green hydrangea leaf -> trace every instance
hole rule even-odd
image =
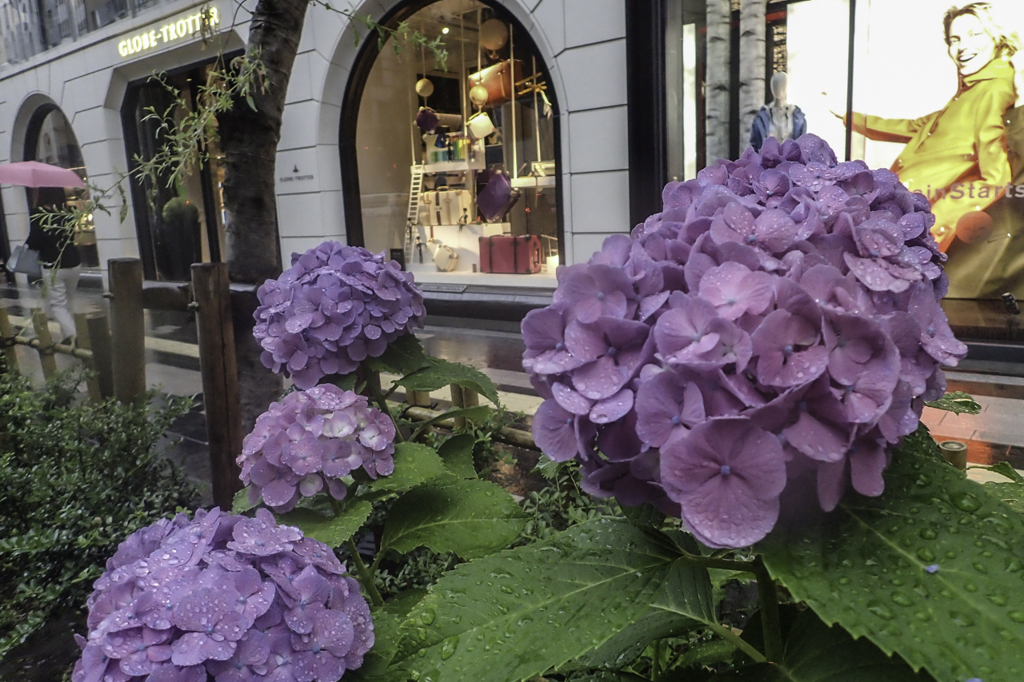
[[[989,466],[970,466],[969,469],[980,469],[989,471],[1003,476],[1016,484],[1020,484],[1024,483],[1024,478],[1008,461],[1002,461]]]
[[[1024,485],[1017,483],[1011,483],[989,483],[984,485],[983,488],[988,494],[1002,501],[1011,508],[1020,513],[1024,514]]]
[[[430,392],[454,384],[475,391],[496,405],[500,404],[496,387],[491,379],[477,369],[464,365],[431,357],[429,366],[402,378],[396,383],[410,390]]]
[[[474,479],[478,477],[474,463],[474,451],[476,444],[476,437],[472,434],[460,434],[447,439],[438,449],[438,453],[449,470],[455,475],[465,479]]]
[[[884,495],[874,499],[850,493],[834,512],[794,530],[774,532],[760,547],[770,572],[799,600],[807,602],[827,624],[838,623],[855,637],[866,637],[887,654],[898,653],[916,670],[924,667],[939,680],[993,679],[1024,680],[1024,559],[1018,541],[1024,534],[1024,517],[921,447],[897,449],[887,475]]]
[[[375,480],[367,479],[361,482],[358,495],[373,499],[409,490],[431,479],[447,474],[447,470],[444,463],[433,448],[418,443],[404,442],[395,444],[394,461],[394,472],[387,476],[378,476]]]
[[[701,584],[695,591],[710,592],[707,572],[680,564],[678,550],[663,535],[645,532],[627,521],[605,518],[581,524],[559,534],[548,542],[516,548],[463,564],[444,576],[416,608],[402,628],[402,640],[392,666],[417,680],[429,677],[437,682],[455,681],[508,682],[532,678],[605,645],[664,600],[668,586],[685,580]],[[685,610],[703,614],[704,604],[698,603]]]
[[[248,498],[249,487],[248,486],[234,493],[231,512],[237,514],[241,514],[255,507],[255,505],[250,502]]]
[[[941,410],[953,412],[955,414],[968,414],[975,415],[981,412],[981,405],[974,400],[969,394],[961,391],[948,393],[942,398],[938,400],[924,403],[926,406]]]
[[[381,372],[390,372],[402,376],[409,374],[426,367],[430,364],[430,359],[425,352],[421,343],[414,334],[410,333],[402,336],[390,343],[385,351],[380,357],[367,359],[365,363],[371,370]]]
[[[393,669],[389,672],[388,667],[397,650],[399,639],[399,628],[406,619],[409,613],[427,594],[426,589],[411,589],[403,592],[387,602],[383,607],[372,609],[375,644],[364,657],[363,665],[357,669],[346,671],[344,678],[345,682],[406,682],[405,677]]]
[[[468,408],[457,408],[449,410],[425,421],[418,424],[416,430],[409,439],[415,441],[432,426],[458,417],[462,417],[470,420],[485,421],[491,413],[491,408],[487,406],[482,405]]]
[[[785,644],[785,651],[782,663],[765,663],[753,665],[713,677],[711,682],[932,682],[933,678],[922,672],[916,674],[900,657],[890,657],[864,638],[856,640],[840,627],[829,627],[809,609],[798,616]]]
[[[343,512],[331,518],[309,508],[297,508],[287,513],[275,515],[279,523],[298,527],[307,536],[323,542],[332,548],[339,547],[352,537],[366,521],[372,512],[372,504],[364,500],[349,500]]]
[[[525,524],[527,516],[507,491],[492,483],[480,480],[457,480],[453,478],[440,480],[416,488],[406,493],[396,501],[389,511],[382,540],[382,550],[391,549],[404,554],[422,546],[438,553],[452,552],[464,558],[485,556],[508,546],[519,536]]]

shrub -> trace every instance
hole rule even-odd
[[[93,403],[75,401],[81,376],[65,374],[36,391],[24,377],[5,372],[0,365],[0,659],[59,611],[83,608],[93,581],[100,576],[105,559],[113,554],[124,535],[194,502],[195,492],[178,469],[158,455],[156,442],[176,418],[188,410],[189,399],[171,399],[164,408],[113,402]]]

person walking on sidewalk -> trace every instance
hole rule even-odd
[[[42,299],[44,311],[60,324],[62,344],[74,343],[76,333],[73,316],[75,295],[81,270],[81,259],[74,241],[74,230],[66,215],[62,213],[66,208],[66,195],[63,188],[44,187],[37,189],[36,206],[30,221],[30,233],[26,245],[39,252],[43,275]]]

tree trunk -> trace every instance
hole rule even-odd
[[[740,89],[739,93],[740,139],[740,146],[743,150],[748,146],[753,122],[759,110],[765,103],[766,13],[766,0],[743,0],[740,12]]]
[[[226,257],[232,282],[255,285],[281,274],[280,242],[278,233],[275,186],[275,165],[288,84],[301,35],[309,0],[258,0],[251,22],[247,54],[258,57],[266,68],[265,92],[258,88],[253,91],[251,104],[243,98],[236,100],[232,109],[218,118],[221,147],[225,157],[224,199],[226,216]],[[233,313],[244,432],[250,431],[258,415],[280,396],[282,381],[261,364],[261,349],[252,336],[254,295],[234,295]]]
[[[731,0],[707,0],[707,51],[706,84],[706,165],[711,165],[721,158],[728,158],[730,149],[729,132],[731,117],[730,102],[731,44]]]

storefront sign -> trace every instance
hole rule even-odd
[[[310,173],[302,174],[297,165],[295,165],[292,172],[292,175],[283,176],[279,176],[278,181],[283,183],[288,182],[294,182],[309,181],[314,179],[314,174]]]
[[[118,45],[118,52],[122,57],[126,57],[157,48],[162,45],[189,38],[200,32],[204,28],[213,28],[219,25],[220,21],[219,12],[216,7],[208,7],[196,13],[169,22],[159,27],[138,34],[120,41]]]

